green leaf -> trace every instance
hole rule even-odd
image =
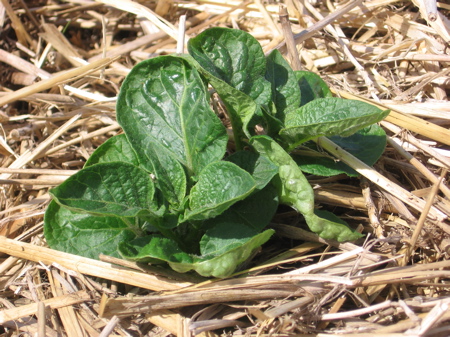
[[[219,256],[235,248],[240,246],[246,242],[252,237],[259,233],[252,228],[239,223],[226,221],[220,221],[215,224],[215,226],[207,230],[205,234],[200,241],[201,253],[204,256]]]
[[[263,123],[261,123],[263,126],[267,135],[273,138],[278,138],[278,135],[281,129],[284,128],[284,119],[283,121],[279,119],[272,114],[269,109],[269,107],[261,107],[261,111],[263,118]]]
[[[271,83],[272,89],[272,102],[274,103],[276,110],[274,113],[275,117],[284,122],[286,112],[290,109],[294,109],[300,107],[300,92],[298,82],[295,73],[279,51],[276,49],[266,57],[267,62],[265,78]]]
[[[268,158],[279,167],[279,172],[278,177],[275,177],[273,181],[278,190],[279,198],[281,203],[291,206],[303,215],[310,229],[324,238],[342,241],[355,240],[362,235],[353,231],[348,226],[321,218],[314,213],[314,194],[311,186],[296,163],[284,149],[272,139],[266,136],[254,136],[250,141],[251,145],[259,152]]]
[[[98,163],[117,162],[117,161],[130,163],[135,166],[139,166],[140,162],[138,157],[134,150],[131,146],[126,137],[124,133],[110,138],[96,149],[85,163],[84,167],[91,166]]]
[[[117,104],[117,120],[123,128],[131,144],[140,158],[143,166],[155,175],[160,188],[168,200],[175,205],[180,205],[186,193],[186,177],[184,171],[185,167],[189,177],[200,173],[205,166],[223,157],[228,138],[225,128],[209,106],[209,98],[207,89],[196,69],[188,62],[184,58],[172,56],[162,56],[141,62],[134,67],[123,83]]]
[[[358,239],[362,237],[362,235],[356,231],[352,231],[344,221],[333,214],[327,211],[319,210],[315,209],[313,214],[309,214],[304,217],[310,229],[314,232],[318,233],[323,239],[336,240],[340,242],[349,241],[353,241]]]
[[[256,187],[255,181],[249,173],[230,162],[222,161],[215,162],[207,166],[200,174],[198,182],[191,190],[189,197],[189,208],[185,213],[184,221],[193,220],[202,220],[214,217],[220,214],[236,202],[243,199],[252,193]]]
[[[331,91],[325,82],[320,76],[312,72],[306,71],[295,71],[295,74],[301,94],[301,100],[300,107],[316,99],[320,98],[333,97]]]
[[[256,102],[248,95],[236,89],[225,82],[213,76],[209,73],[203,70],[200,70],[203,76],[207,79],[217,92],[222,100],[226,108],[231,124],[235,143],[237,149],[243,149],[242,141],[245,137],[249,137],[254,132],[252,129],[258,122],[258,115],[259,108]]]
[[[246,151],[238,151],[226,158],[226,160],[231,162],[237,165],[241,168],[250,173],[254,179],[256,183],[256,189],[260,190],[264,188],[278,172],[278,167],[272,163],[269,159],[257,153]]]
[[[380,157],[384,151],[386,143],[386,135],[383,129],[377,125],[377,123],[363,129],[348,137],[341,137],[337,136],[329,137],[332,141],[371,167]],[[300,151],[301,155],[292,154],[292,156],[301,169],[305,172],[320,176],[331,176],[344,173],[350,176],[359,176],[357,172],[346,164],[340,161],[318,149],[317,144],[308,142],[304,145],[311,149],[310,151]]]
[[[353,134],[360,129],[382,120],[389,114],[389,110],[383,111],[375,106],[361,101],[352,100],[337,98],[321,98],[308,103],[295,111],[291,111],[286,115],[285,128],[280,131],[280,135],[289,143],[291,148],[298,144],[320,136],[332,136],[337,135],[343,137],[347,137]]]
[[[183,165],[177,160],[169,150],[149,142],[148,146],[141,148],[143,151],[137,151],[139,154],[145,152],[144,160],[140,157],[143,164],[145,159],[148,163],[141,165],[155,176],[155,183],[167,201],[171,204],[172,208],[176,210],[182,208],[187,189],[187,179]],[[132,145],[135,148],[139,145]]]
[[[91,214],[122,217],[151,216],[153,212],[157,212],[157,208],[153,199],[155,190],[153,183],[147,172],[129,163],[115,162],[110,163],[101,163],[90,166],[81,170],[69,178],[59,186],[51,190],[50,193],[58,204],[75,211]]]
[[[182,251],[174,240],[157,234],[155,235],[139,237],[133,240],[126,242],[122,242],[119,246],[119,253],[125,258],[130,260],[153,264],[174,261],[176,261],[181,264],[185,264],[189,265],[193,263],[193,256]]]
[[[225,251],[221,254],[214,257],[208,256],[208,258],[201,258],[196,261],[194,270],[201,275],[206,277],[211,276],[219,278],[229,277],[236,269],[240,264],[244,262],[252,255],[254,251],[270,239],[274,232],[273,230],[268,230],[248,238],[241,238],[240,244],[230,245],[228,250]],[[204,246],[208,244],[210,240],[221,240],[222,244],[226,242],[226,238],[217,238],[213,237],[214,233],[209,233],[210,238],[203,241]],[[221,231],[219,232],[223,234],[227,232]],[[239,227],[235,228],[239,231]],[[171,266],[175,267],[172,263]],[[240,226],[238,224],[234,226]]]
[[[245,137],[250,137],[254,132],[254,126],[262,121],[260,107],[269,104],[271,96],[271,84],[264,78],[266,62],[264,54],[258,41],[248,33],[240,30],[218,27],[209,29],[189,40],[188,47],[189,53],[199,66],[199,70],[217,92],[226,106],[234,135],[237,150],[243,149],[242,141]]]
[[[291,157],[283,148],[272,139],[266,136],[255,136],[250,140],[250,144],[260,153],[270,159],[274,164],[278,166],[278,176],[275,177],[273,181],[278,190],[280,202],[289,205],[293,205],[296,210],[303,214],[308,214],[313,212],[314,206],[314,193],[308,181]]]
[[[136,237],[136,233],[119,217],[113,217],[95,216],[88,214],[79,214],[61,206],[54,201],[52,201],[47,208],[44,219],[44,234],[47,242],[51,248],[73,254],[95,259],[99,259],[99,254],[103,254],[115,257],[120,257],[118,250],[118,243],[131,240]]]
[[[249,96],[259,104],[268,104],[270,96],[270,83],[264,79],[266,64],[264,53],[258,41],[250,34],[241,30],[219,27],[215,27],[207,30],[189,40],[188,47],[189,54],[200,64],[202,68],[216,78],[226,83]]]
[[[168,262],[169,266],[176,271],[183,273],[192,270],[205,277],[213,277],[224,278],[229,276],[234,272],[238,265],[247,260],[255,250],[268,240],[274,232],[273,230],[267,230],[261,233],[251,237],[242,237],[239,231],[233,230],[233,233],[241,236],[236,239],[227,240],[223,235],[228,235],[225,227],[218,230],[220,238],[213,238],[214,232],[209,233],[211,236],[204,239],[203,244],[205,249],[210,252],[207,256],[198,256],[191,254],[187,254],[180,249],[175,241],[161,236],[148,236],[120,244],[119,249],[123,257],[130,260],[144,262]],[[210,246],[210,240],[217,240],[216,244],[222,244],[227,248],[221,249],[218,247]],[[214,248],[217,248],[216,255],[212,254]],[[230,240],[233,241],[230,245]]]
[[[216,77],[203,68],[195,59],[188,55],[185,55],[184,58],[197,67],[198,70],[215,89],[220,96],[227,110],[228,116],[231,123],[237,150],[243,147],[241,144],[246,135],[250,135],[249,129],[258,123],[255,121],[259,108],[255,101],[248,95],[240,91],[224,81]]]
[[[236,223],[254,230],[256,235],[268,225],[275,214],[277,210],[279,202],[278,197],[278,193],[275,187],[271,183],[263,189],[238,202],[233,205],[223,213],[213,219],[209,219],[204,222],[204,228],[214,228],[217,224],[222,222],[227,223]]]

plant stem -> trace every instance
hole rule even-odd
[[[138,218],[137,217],[133,219],[135,223],[133,224],[131,220],[130,222],[130,218],[129,218],[124,217],[120,219],[125,222],[130,229],[134,232],[137,237],[142,236],[143,236],[144,232],[142,230],[139,226],[137,222],[138,222]]]
[[[233,113],[229,113],[228,116],[231,124],[231,128],[232,134],[228,133],[229,137],[229,139],[234,141],[236,151],[239,151],[243,149],[242,140],[243,135],[244,137],[242,130],[242,123],[234,118]],[[224,103],[227,109],[227,111],[231,111],[229,109],[233,108],[232,107],[228,107],[226,103]]]

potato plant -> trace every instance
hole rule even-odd
[[[271,237],[274,231],[266,228],[277,210],[279,204],[289,205],[303,215],[310,229],[324,238],[342,241],[355,240],[361,236],[332,214],[314,209],[314,193],[303,172],[321,175],[331,175],[343,172],[354,176],[356,172],[319,151],[311,141],[321,136],[330,137],[336,142],[369,164],[374,164],[385,148],[385,133],[375,124],[389,113],[365,103],[333,97],[325,82],[311,72],[293,71],[277,49],[266,57],[257,41],[249,33],[227,28],[210,28],[188,42],[189,55],[168,55],[145,60],[134,67],[124,81],[117,102],[117,119],[125,134],[112,137],[97,149],[81,170],[51,191],[53,199],[45,214],[45,236],[51,248],[97,259],[101,253],[147,263],[165,263],[178,272],[195,271],[202,276],[227,277]],[[231,123],[236,152],[230,155],[225,152],[229,138],[226,129],[210,105],[209,84],[217,92],[225,106]]]

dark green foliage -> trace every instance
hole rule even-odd
[[[179,272],[195,271],[204,276],[227,277],[274,233],[266,228],[281,203],[291,206],[303,215],[310,229],[322,237],[341,241],[354,240],[361,237],[340,220],[314,210],[314,194],[301,169],[316,174],[355,173],[350,168],[333,165],[334,161],[306,141],[325,135],[372,165],[384,149],[384,135],[379,127],[373,125],[389,113],[364,103],[332,97],[328,87],[317,75],[306,72],[294,72],[277,50],[265,57],[258,42],[246,32],[224,28],[212,28],[190,40],[188,48],[191,55],[162,56],[144,61],[134,67],[123,83],[117,104],[117,119],[125,133],[110,139],[95,151],[82,170],[51,191],[53,199],[45,215],[45,235],[49,244],[53,248],[93,258],[103,253],[142,262],[166,263]],[[206,82],[213,86],[226,106],[232,125],[237,152],[225,158],[228,136],[224,126],[211,108]],[[305,149],[304,157],[288,153],[300,145]],[[266,136],[256,136],[255,125],[265,129]],[[372,151],[364,151],[369,145]]]

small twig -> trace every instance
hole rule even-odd
[[[261,0],[254,0],[254,2],[256,6],[272,31],[274,35],[275,36],[279,36],[281,33],[279,28],[275,23],[272,18],[272,17],[268,12],[266,8],[261,2]]]
[[[114,330],[116,325],[119,323],[119,319],[117,316],[113,316],[108,323],[103,329],[101,333],[97,336],[100,337],[106,337],[110,336],[113,331]]]
[[[444,170],[441,176],[438,181],[434,184],[429,196],[417,223],[409,243],[409,249],[406,251],[404,259],[405,263],[409,260],[415,248],[416,243],[419,237],[422,230],[427,217],[428,213],[433,205],[434,199],[438,191],[442,181],[444,175],[445,175],[446,171]]]
[[[288,312],[298,308],[307,306],[309,304],[315,300],[314,296],[309,295],[311,296],[304,296],[284,304],[279,305],[275,307],[269,309],[264,312],[265,315],[269,318],[274,318],[282,315]]]
[[[229,286],[218,289],[187,289],[187,291],[174,293],[156,293],[146,296],[137,296],[133,298],[123,297],[107,299],[101,303],[99,311],[101,317],[124,316],[129,316],[140,313],[151,312],[155,310],[180,308],[189,306],[231,302],[237,301],[258,300],[272,298],[284,298],[288,296],[297,296],[303,293],[303,289],[313,285],[318,293],[323,289],[317,285],[322,283],[321,282],[332,283],[336,282],[347,285],[347,279],[334,276],[324,275],[321,278],[316,275],[306,275],[301,278],[292,276],[288,279],[281,275],[273,276],[269,283],[256,285],[252,284],[244,284],[245,279],[237,279],[242,281],[240,286]],[[310,282],[320,279],[319,282]]]
[[[177,44],[177,51],[176,49],[177,54],[183,54],[184,52],[185,37],[186,31],[186,15],[181,15],[179,19],[178,35]]]
[[[101,16],[102,30],[102,58],[106,58],[107,56],[107,41],[108,43],[107,36],[107,20],[105,16],[103,15]],[[102,69],[102,74],[104,73],[104,69]],[[102,75],[101,77],[103,77]]]
[[[285,275],[295,275],[308,274],[314,271],[325,269],[331,266],[341,263],[346,260],[354,258],[358,255],[364,253],[364,248],[358,247],[351,251],[348,251],[338,255],[325,260],[308,266],[293,270],[284,274]]]
[[[448,303],[442,300],[438,302],[422,321],[422,323],[417,328],[406,331],[404,335],[408,335],[416,333],[419,336],[424,336],[428,330],[437,325],[435,324],[448,312],[450,307]]]
[[[370,223],[374,230],[377,238],[384,238],[383,231],[377,213],[377,208],[372,198],[369,184],[366,178],[361,177],[361,182],[362,194],[365,200],[366,205]]]
[[[338,312],[346,301],[347,299],[347,295],[346,297],[345,295],[338,298],[330,309],[328,313],[329,314],[331,314],[338,313]],[[319,322],[318,329],[322,330],[322,331],[326,329],[330,322],[326,321]]]
[[[38,331],[38,336],[46,336],[46,320],[45,307],[45,303],[41,301],[40,300],[37,304],[38,308],[37,311]]]
[[[280,5],[279,14],[280,21],[288,51],[288,55],[290,56],[291,63],[293,70],[301,70],[302,66],[301,65],[299,54],[296,46],[290,24],[287,10],[285,6]]]
[[[420,321],[420,319],[414,312],[407,304],[405,301],[399,299],[398,304],[403,310],[408,317],[414,322],[419,323]]]
[[[310,27],[297,34],[294,35],[294,38],[297,45],[304,41],[310,38],[320,30],[334,21],[345,14],[352,10],[353,8],[362,4],[363,0],[356,0],[330,14]],[[277,45],[274,49],[280,49],[284,47],[287,42],[283,41]],[[266,53],[269,53],[273,50],[270,50]]]
[[[411,164],[431,182],[435,185],[440,179],[435,175],[424,165],[418,160],[405,150],[398,144],[396,143],[392,137],[387,137],[387,140],[390,145]],[[439,184],[439,189],[444,193],[446,197],[450,199],[450,189],[444,184]]]
[[[393,303],[391,301],[387,300],[387,301],[368,307],[345,312],[335,313],[324,314],[317,318],[320,320],[335,320],[356,317],[372,313],[375,311],[382,310],[393,306]]]
[[[438,13],[436,0],[422,0],[423,5],[424,3],[425,10],[427,14],[428,18],[429,21],[433,22],[437,20],[437,17]]]

